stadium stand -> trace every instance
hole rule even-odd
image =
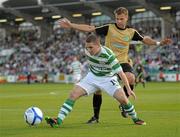
[[[102,22],[100,24],[107,23],[107,21],[112,21],[112,15],[110,15],[111,11],[115,8],[115,1],[105,1],[89,2],[83,1],[75,2],[71,1],[62,3],[61,2],[55,3],[51,0],[50,1],[42,0],[43,4],[47,4],[52,13],[48,13],[45,17],[45,22],[38,23],[29,16],[31,15],[36,16],[38,11],[33,11],[31,10],[43,8],[34,2],[32,7],[25,2],[21,3],[22,5],[15,4],[12,0],[8,0],[3,3],[3,7],[1,10],[1,14],[5,13],[10,14],[10,20],[0,24],[1,35],[0,40],[1,44],[0,49],[0,76],[28,74],[26,72],[31,72],[34,74],[43,74],[46,70],[50,74],[54,75],[58,73],[62,73],[68,75],[71,73],[69,68],[72,61],[72,55],[79,55],[81,63],[85,63],[86,59],[84,56],[84,52],[83,47],[86,34],[81,32],[70,30],[64,30],[57,26],[56,21],[48,17],[62,10],[61,6],[65,5],[69,11],[73,11],[72,5],[79,5],[80,7],[78,12],[83,12],[85,7],[89,11],[84,13],[83,19],[85,18],[84,22],[94,23],[100,25],[97,22],[91,22],[92,18],[88,14],[93,10],[93,5],[96,9],[98,5],[102,4],[101,9],[108,9],[107,12],[103,11],[109,18],[103,17],[103,22],[100,15],[99,18]],[[132,43],[129,53],[135,64],[142,63],[148,76],[152,76],[158,74],[160,69],[167,73],[172,72],[179,73],[180,69],[180,32],[178,8],[179,1],[169,2],[164,0],[164,3],[172,6],[176,10],[171,10],[168,14],[172,15],[174,23],[170,28],[164,28],[162,24],[163,23],[159,16],[162,15],[161,11],[157,14],[157,7],[152,6],[152,13],[146,12],[135,14],[135,8],[140,7],[140,3],[134,1],[127,6],[133,16],[131,16],[131,21],[130,25],[136,28],[141,34],[150,36],[154,38],[159,39],[166,36],[171,38],[173,41],[172,45],[161,47],[147,48],[147,46],[140,43]],[[20,15],[24,16],[24,21],[18,23],[11,20]],[[77,18],[73,18],[65,9],[63,14],[68,16],[73,21],[77,21]],[[160,1],[152,1],[151,4],[157,3]],[[172,21],[162,16],[163,19],[168,22],[167,20]],[[111,7],[108,6],[108,2],[112,2]],[[145,0],[145,4],[150,2]],[[6,18],[2,14],[2,18]],[[35,24],[27,24],[30,22]],[[136,6],[133,7],[134,2]],[[43,15],[42,11],[39,12]],[[48,26],[49,30],[47,31]],[[92,20],[96,21],[100,20]]]

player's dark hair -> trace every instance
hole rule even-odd
[[[88,35],[86,39],[86,42],[89,43],[93,42],[97,42],[98,39],[99,41],[99,36],[98,36],[94,33],[92,33]]]

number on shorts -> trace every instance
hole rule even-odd
[[[113,79],[110,81],[113,85],[117,85],[117,81]]]

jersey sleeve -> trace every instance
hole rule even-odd
[[[117,74],[122,71],[123,71],[121,65],[119,63],[115,64],[113,67],[112,65],[113,71],[112,69],[113,74]]]
[[[101,27],[96,27],[96,29],[95,30],[98,35],[101,35],[106,36],[108,32],[109,27],[108,23],[107,25],[99,26]]]
[[[136,30],[135,29],[134,34],[132,38],[132,40],[137,41],[142,41],[143,40],[143,36]]]
[[[115,56],[116,55],[113,55],[109,58],[108,63],[109,61],[111,68],[112,66],[112,70],[113,74],[116,74],[120,72],[121,71],[123,71],[121,65],[120,66],[119,62]]]

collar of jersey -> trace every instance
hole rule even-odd
[[[116,23],[115,24],[116,28],[120,30],[124,30],[128,27],[126,27],[123,29],[118,27]]]

